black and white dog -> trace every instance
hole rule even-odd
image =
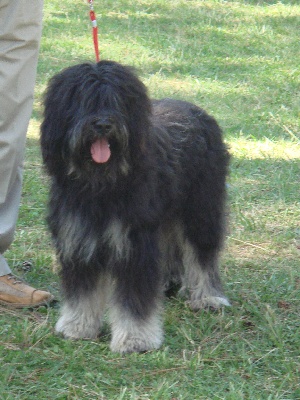
[[[150,101],[144,85],[130,68],[111,61],[102,61],[96,64],[85,63],[68,68],[51,79],[45,98],[45,109],[41,132],[42,155],[46,169],[52,180],[48,221],[61,266],[62,285],[65,298],[61,316],[56,325],[57,331],[70,338],[95,338],[99,333],[107,308],[112,331],[111,350],[122,353],[155,349],[161,345],[163,338],[161,311],[164,290],[173,284],[181,284],[180,292],[188,297],[192,310],[208,307],[216,308],[229,303],[222,291],[218,268],[218,257],[224,234],[225,182],[229,157],[217,122],[203,110],[187,102],[168,99]]]

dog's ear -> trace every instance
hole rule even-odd
[[[113,93],[120,95],[124,102],[124,113],[127,117],[127,125],[130,132],[130,148],[133,155],[133,159],[137,160],[137,154],[144,155],[146,148],[146,142],[149,134],[151,122],[152,106],[151,101],[148,95],[148,91],[146,87],[139,77],[136,70],[129,66],[125,66],[113,62],[112,67],[114,87]]]
[[[76,83],[71,84],[71,82],[65,78],[69,71],[65,70],[54,76],[50,81],[44,97],[44,118],[41,127],[41,138],[40,136],[43,161],[47,171],[51,175],[62,175],[66,170],[66,164],[64,160],[66,160],[68,154],[67,135],[68,125],[76,113],[74,109],[74,93],[76,90]],[[69,84],[66,84],[67,80]]]

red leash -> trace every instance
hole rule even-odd
[[[97,63],[98,62],[100,61],[99,51],[98,40],[98,30],[96,16],[93,5],[93,0],[88,0],[88,2],[90,5],[90,18],[92,22],[93,38],[95,53]]]

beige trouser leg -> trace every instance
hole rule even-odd
[[[7,274],[10,270],[2,254],[9,246],[13,239],[18,214],[22,185],[23,161],[27,128],[32,109],[33,95],[42,22],[42,16],[43,0],[0,0],[0,7],[0,276]]]

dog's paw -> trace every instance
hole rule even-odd
[[[62,315],[56,324],[55,329],[56,333],[62,335],[66,338],[71,339],[92,339],[96,338],[99,334],[99,326],[95,324],[85,324],[83,320],[79,318],[71,319],[63,315]]]
[[[139,353],[157,349],[161,346],[163,340],[158,338],[155,340],[148,340],[145,338],[141,338],[127,335],[124,339],[119,341],[113,339],[110,346],[111,351],[123,354],[128,353],[139,352]]]
[[[194,298],[187,302],[190,307],[193,310],[208,309],[218,309],[224,306],[231,306],[231,305],[227,299],[227,298],[220,296],[206,296],[208,297]]]

